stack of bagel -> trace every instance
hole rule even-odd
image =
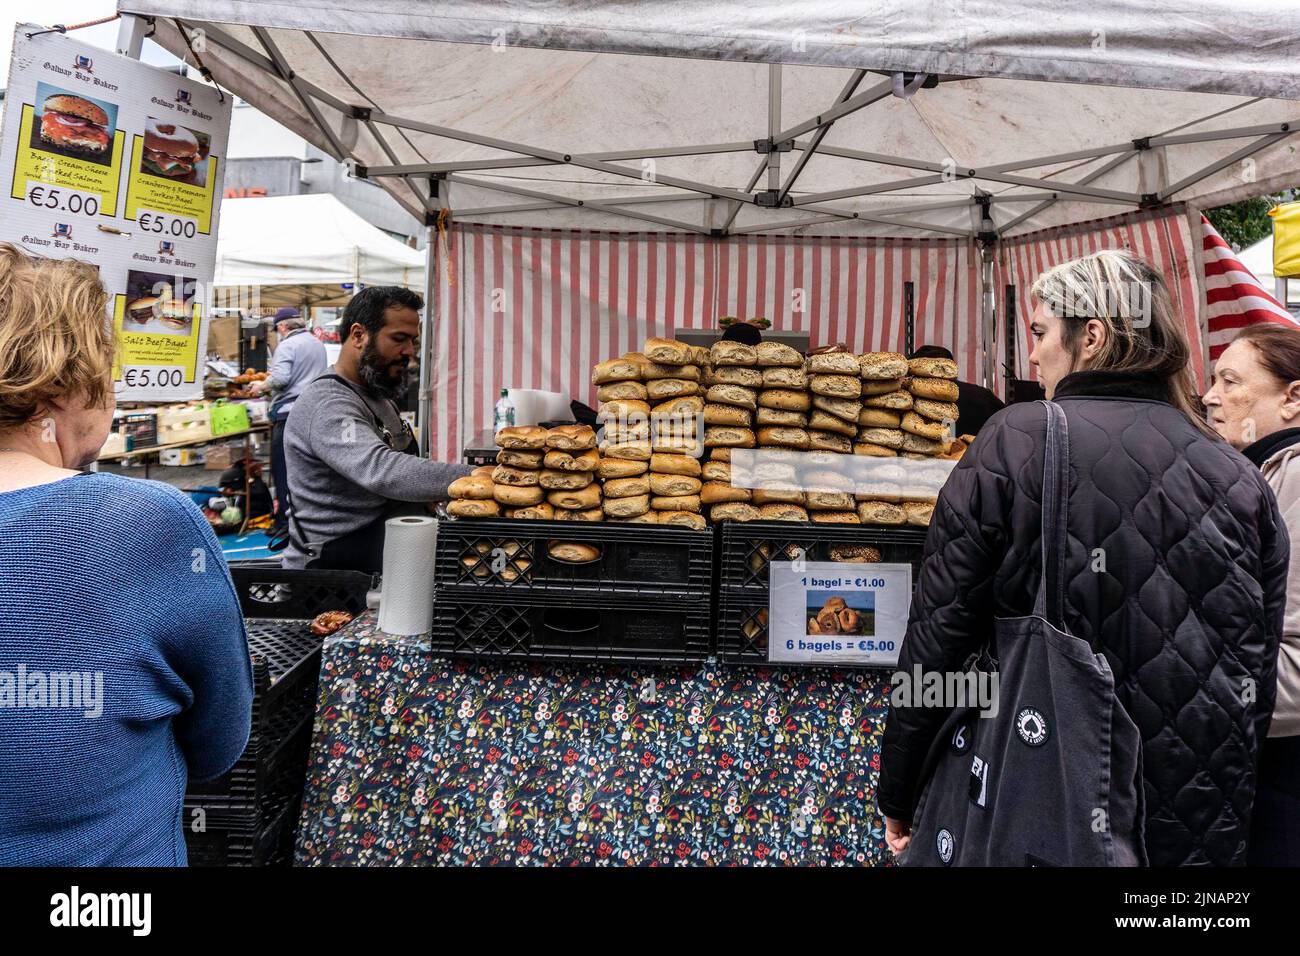
[[[703,383],[709,350],[670,339],[650,338],[640,352],[627,353],[620,359],[598,364],[593,372],[600,404],[599,423],[602,427],[601,460],[597,472],[604,483],[606,517],[609,521],[660,524],[703,528],[699,499],[698,459],[702,449],[695,424],[704,407]],[[661,468],[652,474],[652,464],[657,462]]]
[[[447,506],[448,513],[456,517],[499,517],[503,511],[494,497],[494,484],[492,476],[496,466],[488,465],[475,468],[470,475],[457,479],[450,484],[448,490],[450,501]]]
[[[600,461],[595,430],[588,425],[557,425],[547,431],[539,485],[546,493],[545,508],[536,513],[514,514],[510,516],[579,521],[600,521],[604,518],[602,487],[596,480],[596,472]]]
[[[925,460],[947,455],[953,443],[956,417],[956,363],[948,359],[907,359],[898,352],[867,353],[861,357],[864,396],[855,453],[886,459]],[[901,462],[882,462],[873,471],[872,488],[856,495],[860,520],[866,524],[928,526],[938,492],[948,473],[942,465],[930,469]]]
[[[896,352],[851,353],[841,345],[815,349],[806,356],[778,341],[749,345],[724,340],[707,349],[672,339],[650,338],[641,350],[598,364],[593,371],[599,405],[600,436],[587,426],[511,427],[498,433],[498,464],[452,483],[450,513],[459,517],[506,517],[646,523],[704,529],[707,522],[768,520],[881,525],[926,525],[951,464],[933,459],[960,457],[972,438],[955,438],[957,364],[949,359],[909,359]],[[750,489],[732,484],[732,453],[736,448],[759,448],[794,453],[760,461]],[[836,456],[849,453],[874,459],[865,491]]]
[[[731,485],[731,458],[732,448],[754,448],[757,443],[755,427],[763,378],[756,346],[725,340],[715,344],[710,351],[710,369],[706,381],[707,389],[704,410],[704,444],[709,450],[709,460],[702,465],[701,503],[709,509],[709,519],[715,523],[724,520],[755,520],[758,514],[751,504],[751,490]]]

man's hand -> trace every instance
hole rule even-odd
[[[886,841],[888,846],[896,855],[902,853],[909,846],[911,838],[911,822],[900,821],[886,816],[884,819],[886,827]]]
[[[269,379],[264,379],[255,382],[250,385],[248,391],[254,395],[262,395],[272,387]]]

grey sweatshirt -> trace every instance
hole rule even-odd
[[[357,387],[323,376],[306,386],[293,405],[285,430],[285,454],[294,514],[289,544],[283,553],[284,568],[304,568],[312,558],[298,547],[301,534],[318,553],[320,545],[354,531],[384,516],[395,502],[423,502],[447,499],[449,483],[471,472],[471,465],[438,463],[400,450],[408,444],[401,417],[392,402],[367,394],[363,400]],[[375,418],[390,432],[395,448],[390,448],[375,428]]]

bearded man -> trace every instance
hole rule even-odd
[[[364,288],[349,301],[339,328],[342,349],[334,367],[305,387],[291,410],[284,435],[291,497],[289,542],[282,559],[286,568],[313,568],[375,572],[381,569],[386,520],[399,515],[424,513],[431,503],[447,499],[449,483],[471,472],[471,466],[435,462],[421,457],[411,428],[401,416],[396,401],[406,393],[408,371],[418,349],[422,297],[400,286]]]

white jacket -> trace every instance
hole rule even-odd
[[[1282,639],[1279,650],[1276,702],[1269,733],[1269,737],[1286,737],[1300,734],[1300,444],[1293,444],[1273,454],[1261,466],[1262,474],[1274,492],[1291,540],[1287,598]]]

